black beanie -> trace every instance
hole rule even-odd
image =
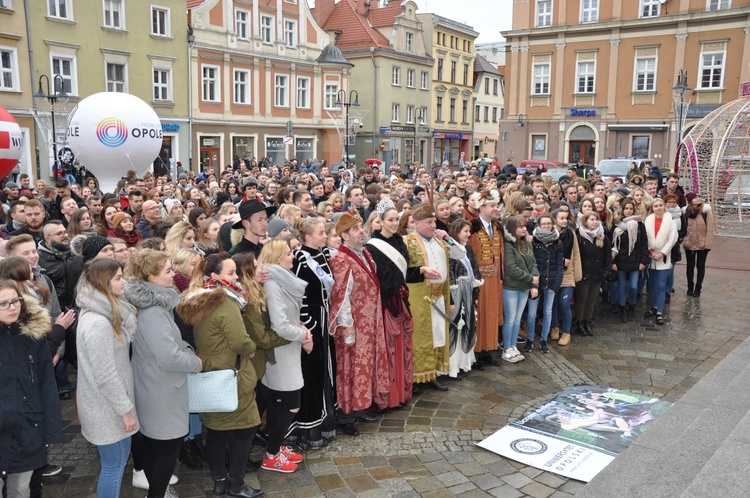
[[[111,244],[107,238],[97,235],[87,237],[82,246],[82,251],[83,262],[85,263],[95,258],[103,248]]]

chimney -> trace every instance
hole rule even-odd
[[[313,17],[319,26],[323,27],[332,13],[335,7],[335,0],[316,0],[315,6],[312,10]]]
[[[368,18],[369,14],[371,5],[371,1],[378,1],[376,0],[355,0],[357,13]]]

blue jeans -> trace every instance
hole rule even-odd
[[[620,303],[620,286],[618,280],[613,280],[609,282],[610,290],[609,298],[610,303]]]
[[[97,498],[115,498],[119,497],[122,481],[124,471],[127,464],[131,446],[131,438],[127,437],[119,442],[107,445],[96,446],[100,456],[101,468],[97,488]]]
[[[619,306],[625,306],[626,302],[631,305],[635,305],[638,289],[640,271],[637,270],[627,271],[618,270],[617,274],[619,286]]]
[[[57,385],[58,391],[66,390],[71,391],[71,384],[69,380],[67,364],[66,360],[61,358],[57,364],[54,368],[54,372]]]
[[[554,303],[552,313],[552,318],[551,322],[553,327],[559,327],[562,333],[570,333],[570,329],[572,320],[572,315],[571,300],[574,294],[575,287],[561,287],[558,293],[555,294]]]
[[[528,299],[527,327],[527,339],[534,342],[537,310],[540,299],[543,301],[543,321],[541,333],[541,340],[546,341],[549,333],[552,320],[552,316],[555,299],[555,292],[550,289],[541,289],[540,296],[535,299]]]
[[[506,348],[515,347],[517,340],[522,316],[529,294],[529,290],[521,291],[503,289],[503,300],[504,322],[502,329],[503,338],[503,342]],[[528,328],[532,330],[535,319]]]
[[[666,285],[669,274],[669,270],[662,270],[648,269],[648,288],[649,300],[652,308],[656,308],[658,313],[662,313],[664,306],[666,294]]]
[[[187,437],[186,435],[185,441],[191,440],[198,436],[200,436],[202,432],[202,422],[198,413],[189,413],[189,432]]]

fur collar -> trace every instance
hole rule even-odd
[[[47,334],[51,332],[53,323],[48,311],[41,305],[37,299],[29,295],[23,296],[28,316],[28,321],[20,326],[21,335],[27,336],[35,340],[42,340]]]
[[[176,307],[176,311],[182,320],[188,325],[195,326],[206,320],[228,297],[227,293],[221,288],[215,289],[200,289],[184,293],[183,298],[179,305]]]
[[[505,240],[513,244],[515,244],[517,241],[516,237],[513,236],[510,232],[506,230],[504,236]]]
[[[166,288],[144,281],[130,277],[125,287],[125,296],[128,301],[140,310],[156,306],[172,311],[180,301],[180,296],[175,290]]]
[[[646,218],[645,223],[648,238],[649,248],[656,250],[661,250],[665,245],[669,238],[672,225],[672,217],[669,212],[665,212],[663,216],[661,225],[658,234],[655,236],[655,215],[651,214]]]

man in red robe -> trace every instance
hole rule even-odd
[[[374,263],[368,251],[363,247],[367,239],[359,213],[344,212],[337,221],[336,230],[342,239],[342,244],[330,263],[334,279],[330,304],[331,308],[330,334],[334,336],[337,369],[336,374],[337,400],[338,404],[337,423],[343,426],[344,433],[355,436],[359,434],[354,422],[378,422],[378,417],[367,410],[375,403],[380,408],[385,408],[391,380],[389,376],[389,358],[386,344],[378,277]]]

